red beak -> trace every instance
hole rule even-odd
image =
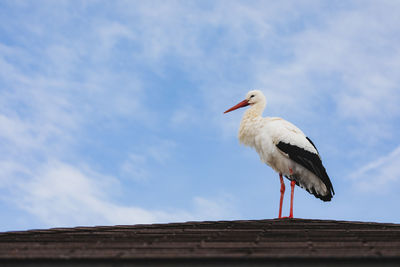
[[[244,107],[249,105],[247,98],[246,100],[244,100],[236,105],[225,111],[224,114],[237,109],[240,108]]]

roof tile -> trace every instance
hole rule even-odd
[[[43,259],[164,259],[210,258],[231,259],[247,258],[262,259],[299,258],[328,258],[341,259],[362,257],[367,258],[382,258],[387,257],[400,259],[400,225],[392,224],[353,222],[326,220],[285,219],[281,220],[272,220],[188,222],[184,223],[141,225],[128,225],[64,228],[10,232],[0,233],[0,260]]]

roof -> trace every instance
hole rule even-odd
[[[316,261],[324,260],[345,261],[363,260],[370,264],[382,260],[400,263],[400,224],[374,223],[322,220],[290,219],[273,220],[226,221],[191,222],[162,224],[60,228],[0,233],[0,262],[17,263],[28,262],[104,262],[111,261],[114,265],[118,262],[179,262],[196,261],[212,263],[232,261],[237,263],[251,261],[255,263],[259,262]]]

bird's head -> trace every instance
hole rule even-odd
[[[266,100],[264,94],[259,90],[250,90],[246,95],[246,99],[240,102],[236,105],[225,111],[224,113],[228,113],[229,112],[245,106],[252,105],[261,104],[263,107],[264,108]]]

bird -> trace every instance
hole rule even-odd
[[[246,95],[245,99],[234,106],[225,111],[224,114],[243,107],[250,106],[245,112],[240,123],[238,136],[240,143],[255,149],[262,161],[268,165],[279,174],[280,182],[280,197],[278,218],[293,218],[293,201],[295,185],[299,186],[323,201],[330,201],[335,193],[331,181],[323,164],[319,152],[313,142],[295,125],[279,117],[261,117],[266,105],[266,99],[261,90],[251,90]],[[285,185],[283,176],[289,180],[291,188],[290,213],[288,217],[282,217],[282,207],[285,189]]]

